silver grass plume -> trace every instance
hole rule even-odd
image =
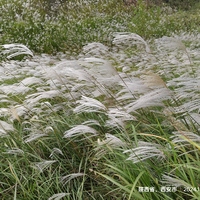
[[[19,55],[28,55],[33,56],[33,54],[25,45],[19,44],[4,44],[6,45],[1,45],[1,48],[2,46],[5,50],[4,49],[2,53],[5,54],[11,54],[7,56],[7,59],[10,59]]]
[[[143,79],[144,84],[148,86],[148,87],[157,88],[163,88],[163,87],[167,88],[166,84],[165,83],[158,74],[156,74],[152,72],[149,71],[144,75],[140,77]]]
[[[117,34],[113,41],[114,44],[116,44],[124,42],[128,43],[127,42],[127,41],[134,40],[142,42],[145,46],[146,48],[146,52],[151,53],[151,50],[147,43],[142,37],[137,34],[133,33],[129,34],[125,34],[127,35],[123,34]]]
[[[31,94],[32,95],[27,95],[26,98],[28,100],[24,101],[28,104],[35,104],[42,99],[50,99],[55,97],[60,96],[62,95],[60,91],[56,90],[49,90],[51,91],[47,91]]]
[[[148,92],[151,89],[148,86],[144,85],[141,79],[134,77],[132,77],[131,80],[127,79],[124,78],[124,82],[120,81],[119,84],[120,85],[124,88],[122,89],[118,92],[116,96],[117,96],[117,100],[120,101],[125,101],[123,100],[127,101],[129,99],[133,99],[136,97],[133,95],[137,94],[140,94]]]
[[[137,163],[141,161],[145,160],[149,158],[156,157],[158,157],[158,159],[162,159],[165,158],[164,150],[165,152],[167,149],[161,145],[148,142],[139,141],[138,143],[138,147],[128,150],[127,150],[122,153],[130,153],[129,157],[125,160],[131,160],[134,162],[132,163]]]
[[[7,94],[11,94],[15,95],[24,94],[27,92],[32,90],[31,88],[19,85],[20,84],[15,84],[17,85],[2,85],[0,89],[1,92]]]
[[[48,136],[46,134],[42,134],[38,133],[39,134],[32,133],[30,134],[25,137],[27,139],[24,139],[24,143],[28,143],[33,141],[41,137],[46,136]]]
[[[88,113],[91,112],[103,112],[100,110],[106,111],[107,109],[101,102],[95,99],[84,96],[82,96],[82,99],[77,101],[77,103],[82,104],[78,106],[73,110],[73,111],[78,114],[84,112]]]
[[[109,56],[109,51],[108,47],[100,43],[94,42],[92,43],[90,43],[83,47],[83,52],[86,56],[90,56],[101,57],[103,55],[107,56],[108,54]]]
[[[167,175],[162,175],[162,181],[159,182],[166,184],[167,185],[178,187],[183,186],[187,187],[191,187],[191,185],[190,185],[176,176],[171,174]]]
[[[128,110],[127,111],[128,113],[133,112],[138,109],[141,108],[149,107],[150,106],[163,106],[165,105],[161,102],[164,100],[170,99],[173,95],[174,93],[170,90],[166,88],[161,88],[152,91],[146,94],[145,94],[138,99],[134,102],[129,104],[124,108]]]
[[[56,162],[58,161],[56,160],[51,161],[43,160],[42,162],[38,162],[34,163],[34,167],[33,165],[32,167],[40,171],[41,172],[43,172],[43,170],[51,165]]]
[[[119,108],[109,108],[107,115],[109,118],[110,119],[106,121],[106,125],[109,126],[114,127],[112,126],[120,127],[124,127],[124,122],[132,120],[136,121],[137,119],[133,116],[128,113],[125,109]]]
[[[57,148],[53,148],[53,149],[49,157],[51,157],[55,154],[59,154],[63,155],[62,151],[61,150]]]
[[[10,109],[11,113],[15,120],[16,118],[20,124],[21,122],[21,121],[15,108],[16,107],[11,107]]]
[[[97,135],[97,131],[94,129],[88,126],[84,125],[78,125],[69,130],[64,132],[64,138],[69,138],[78,136],[83,135],[87,133],[93,134],[90,136],[86,136],[84,137],[89,138]]]
[[[0,119],[0,136],[4,136],[8,131],[14,131],[15,130],[13,126],[12,125],[7,123],[8,122],[2,121]]]
[[[178,48],[184,51],[186,54],[190,63],[190,65],[194,65],[193,64],[191,60],[188,52],[185,45],[184,45],[182,41],[176,38],[164,36],[163,39],[167,41],[166,42],[165,46],[167,47],[167,45],[170,49],[173,48]]]
[[[50,200],[59,200],[64,197],[68,195],[70,195],[70,193],[59,193],[55,194],[49,198],[47,199]]]
[[[8,154],[19,155],[23,155],[24,153],[24,151],[18,148],[13,148],[9,150],[5,150],[7,151],[2,153],[4,154]]]
[[[108,152],[108,149],[113,150],[111,149],[116,149],[120,147],[125,147],[127,146],[126,143],[125,143],[115,136],[111,134],[107,133],[105,135],[106,139],[101,141],[100,140],[99,138],[97,141],[97,148],[96,146],[95,150],[97,153],[95,155],[96,159],[99,159]],[[108,148],[105,148],[106,147]]]
[[[167,120],[166,122],[170,122],[171,124],[179,129],[184,131],[188,131],[188,128],[185,126],[186,125],[179,120],[177,119],[173,116],[174,112],[175,114],[174,107],[166,107],[168,108],[164,108],[162,111],[162,115],[163,114],[166,116]]]
[[[176,131],[178,132],[174,132],[172,133],[176,136],[173,136],[169,137],[173,140],[171,142],[175,144],[179,147],[180,147],[188,145],[194,145],[195,147],[195,143],[196,143],[200,144],[200,136],[191,132],[185,131]]]
[[[83,63],[82,61],[82,64],[87,68],[88,68],[87,72],[90,74],[91,74],[97,78],[101,75],[103,75],[105,77],[111,77],[115,75],[117,75],[117,70],[112,65],[110,62],[103,59],[92,57],[89,58],[85,58]]]
[[[72,174],[71,174],[61,177],[61,182],[64,186],[66,184],[71,180],[77,177],[83,176],[86,174],[82,173],[74,173]]]
[[[100,123],[96,120],[89,120],[84,122],[83,121],[82,125],[96,125],[100,126]]]
[[[19,83],[24,86],[29,86],[35,84],[39,85],[40,83],[40,85],[44,83],[42,79],[34,77],[28,77],[26,78]]]
[[[174,108],[176,113],[182,113],[189,112],[189,113],[198,109],[199,111],[200,109],[200,99],[195,99],[197,100],[190,100],[190,101],[185,103],[178,107],[176,107]]]

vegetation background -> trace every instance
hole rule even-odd
[[[137,4],[120,0],[59,0],[55,1],[47,0],[0,0],[0,7],[0,128],[0,198],[7,200],[12,199],[29,200],[90,199],[139,199],[143,200],[160,199],[200,199],[199,189],[200,179],[199,171],[200,157],[200,118],[199,79],[200,39],[199,28],[200,18],[199,14],[200,4],[198,0],[148,0],[144,1],[138,0]]]

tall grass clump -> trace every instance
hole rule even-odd
[[[1,68],[3,72],[1,90],[1,157],[1,199],[13,198],[18,199],[51,199],[56,198],[77,199],[186,199],[199,199],[199,98],[198,77],[193,73],[198,72],[197,66],[188,59],[190,55],[183,43],[177,39],[165,37],[157,40],[152,47],[137,34],[118,33],[113,41],[113,49],[109,50],[106,46],[99,43],[92,43],[84,47],[79,60],[68,60],[60,54],[61,61],[43,54],[39,57],[33,55],[27,47],[18,45],[4,45],[3,53],[8,59],[23,54],[33,57],[22,61],[4,61]],[[122,54],[122,51],[129,52],[129,48],[136,51],[129,59],[129,54]],[[159,56],[152,54],[153,48],[162,49]],[[166,69],[165,66],[168,61],[164,59],[163,55],[171,57],[171,61]],[[177,61],[175,66],[172,57],[184,59],[184,63]],[[157,70],[157,62],[163,63]],[[131,62],[126,63],[123,57]]]
[[[164,32],[163,20],[166,15],[157,7],[148,7],[142,0],[136,8],[123,6],[123,1],[117,1],[114,11],[110,12],[109,8],[115,5],[113,1],[65,1],[57,1],[54,8],[45,1],[17,1],[13,4],[5,0],[3,5],[10,6],[8,17],[13,17],[8,27],[2,23],[0,81],[0,147],[1,151],[0,162],[0,199],[50,199],[111,199],[173,199],[200,199],[199,186],[200,182],[199,169],[200,132],[199,95],[199,35],[185,32],[177,34],[170,32]],[[17,21],[15,17],[24,16],[23,23],[24,28],[31,24],[26,19],[32,20],[33,24],[17,37],[21,29],[15,29]],[[101,30],[109,34],[109,38],[105,37],[101,40],[95,36],[97,30]],[[68,27],[68,32],[57,31],[54,27],[64,28]],[[98,8],[98,15],[106,13],[106,17],[99,17],[93,12]],[[124,18],[115,12],[128,14]],[[156,24],[162,28],[156,32]],[[35,26],[36,31],[32,33],[30,29]],[[143,17],[140,22],[143,26],[138,23],[139,16]],[[47,34],[48,30],[54,32],[55,34]],[[150,27],[144,26],[151,21]],[[87,39],[87,30],[91,38]],[[54,55],[44,54],[57,52]],[[29,12],[25,10],[29,8],[33,8]],[[71,11],[77,9],[77,14]],[[36,52],[42,53],[37,56]],[[130,19],[127,24],[126,19]],[[76,28],[72,28],[73,23]]]

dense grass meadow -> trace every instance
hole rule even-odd
[[[193,200],[200,199],[200,65],[200,3],[194,0],[172,1],[151,0],[145,1],[138,0],[137,6],[118,0],[1,0],[0,7],[0,193],[1,200],[123,200]]]

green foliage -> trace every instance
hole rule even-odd
[[[195,3],[196,4],[200,2],[197,0],[163,0],[163,2],[165,2],[170,6],[174,8],[177,8],[183,10],[189,10],[189,9],[194,7]]]
[[[146,4],[142,2],[139,2],[138,5],[137,9],[135,9],[134,14],[133,21],[132,19],[133,26],[132,24],[130,25],[132,28],[132,32],[134,32],[142,36],[143,38],[148,39],[152,37],[152,36],[156,37],[160,37],[164,34],[165,36],[165,31],[164,33],[162,28],[161,21],[161,11],[159,7],[154,6],[147,8]]]
[[[167,8],[163,7],[155,6],[154,4],[148,7],[147,4],[142,1],[139,1],[138,6],[138,8],[134,10],[134,16],[131,23],[130,22],[129,27],[131,31],[140,35],[144,38],[146,39],[155,38],[159,38],[163,36],[170,36],[172,32],[173,33],[180,33],[184,31],[191,32],[189,31],[194,31],[198,30],[198,26],[200,18],[199,19],[198,11],[193,12],[189,13],[181,11],[175,13],[171,10]]]

